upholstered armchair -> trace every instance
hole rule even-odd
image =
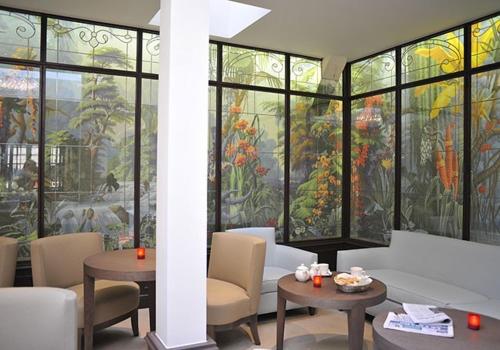
[[[56,288],[45,288],[0,288],[0,349],[19,350],[31,349],[44,350],[77,350],[77,296],[73,291]]]
[[[250,227],[248,228],[243,228],[228,230],[228,232],[234,232],[257,236],[266,240],[266,255],[261,294],[261,299],[258,311],[258,314],[265,314],[277,311],[277,283],[280,278],[288,274],[295,272],[296,268],[302,264],[309,266],[318,260],[317,254],[292,247],[276,244],[275,239],[275,229],[272,227]],[[302,308],[303,306],[289,302],[287,302],[287,309],[291,309]]]
[[[257,326],[257,312],[259,303],[266,248],[266,243],[262,238],[245,235],[224,233],[213,233],[207,283],[207,326],[209,335],[215,340],[215,331],[234,327],[244,323],[249,323],[255,345],[260,345],[260,341]]]
[[[17,247],[18,243],[16,239],[12,238],[4,237],[0,237],[0,288],[7,287],[12,287],[14,284],[15,275],[17,259]]]
[[[103,241],[101,233],[77,233],[47,237],[36,240],[31,243],[31,257],[33,280],[34,287],[43,286],[65,288],[75,292],[77,296],[78,316],[78,327],[80,335],[83,335],[84,319],[83,261],[89,256],[103,252]],[[102,280],[95,280],[95,312],[94,329],[97,330],[105,328],[130,317],[134,336],[138,336],[138,315],[137,310],[139,303],[139,286],[134,282]]]

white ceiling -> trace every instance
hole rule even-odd
[[[354,59],[478,18],[500,10],[500,0],[236,0],[241,2],[271,9],[272,12],[239,34],[229,42],[302,54],[316,57],[339,56],[346,56],[348,60]],[[1,5],[125,25],[148,28],[154,28],[147,24],[159,7],[160,0],[0,0]]]

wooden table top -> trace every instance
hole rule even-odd
[[[332,277],[323,277],[322,288],[314,288],[311,280],[304,283],[296,280],[294,274],[283,276],[278,282],[278,293],[286,299],[302,305],[320,308],[327,308],[348,310],[356,306],[360,306],[367,307],[379,304],[386,299],[386,285],[374,278],[369,289],[363,292],[355,293],[346,293],[337,289]]]
[[[375,317],[372,324],[373,328],[373,335],[375,344],[381,349],[394,350],[427,350],[431,349],[448,350],[485,350],[500,349],[500,320],[481,315],[481,327],[479,331],[470,330],[467,326],[467,312],[453,309],[439,308],[443,311],[453,320],[454,326],[454,338],[449,338],[411,333],[383,328],[383,324],[386,319],[388,312],[381,313]],[[403,308],[395,311],[398,312],[403,312]]]
[[[87,257],[84,261],[84,272],[89,275],[95,278],[115,280],[134,281],[142,282],[155,280],[156,270],[156,253],[155,249],[146,249],[146,257],[142,260],[137,259],[136,254],[136,249],[127,249],[123,250],[109,251]]]

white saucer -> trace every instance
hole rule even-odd
[[[329,269],[328,272],[325,274],[321,274],[322,277],[329,277],[333,275],[333,274]]]

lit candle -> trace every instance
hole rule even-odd
[[[316,288],[321,288],[322,284],[322,276],[320,275],[314,275],[313,278],[313,286]]]
[[[144,247],[141,247],[137,248],[137,259],[145,259],[146,251]]]
[[[479,330],[480,328],[480,314],[470,313],[468,315],[468,328],[472,329],[473,330]]]

